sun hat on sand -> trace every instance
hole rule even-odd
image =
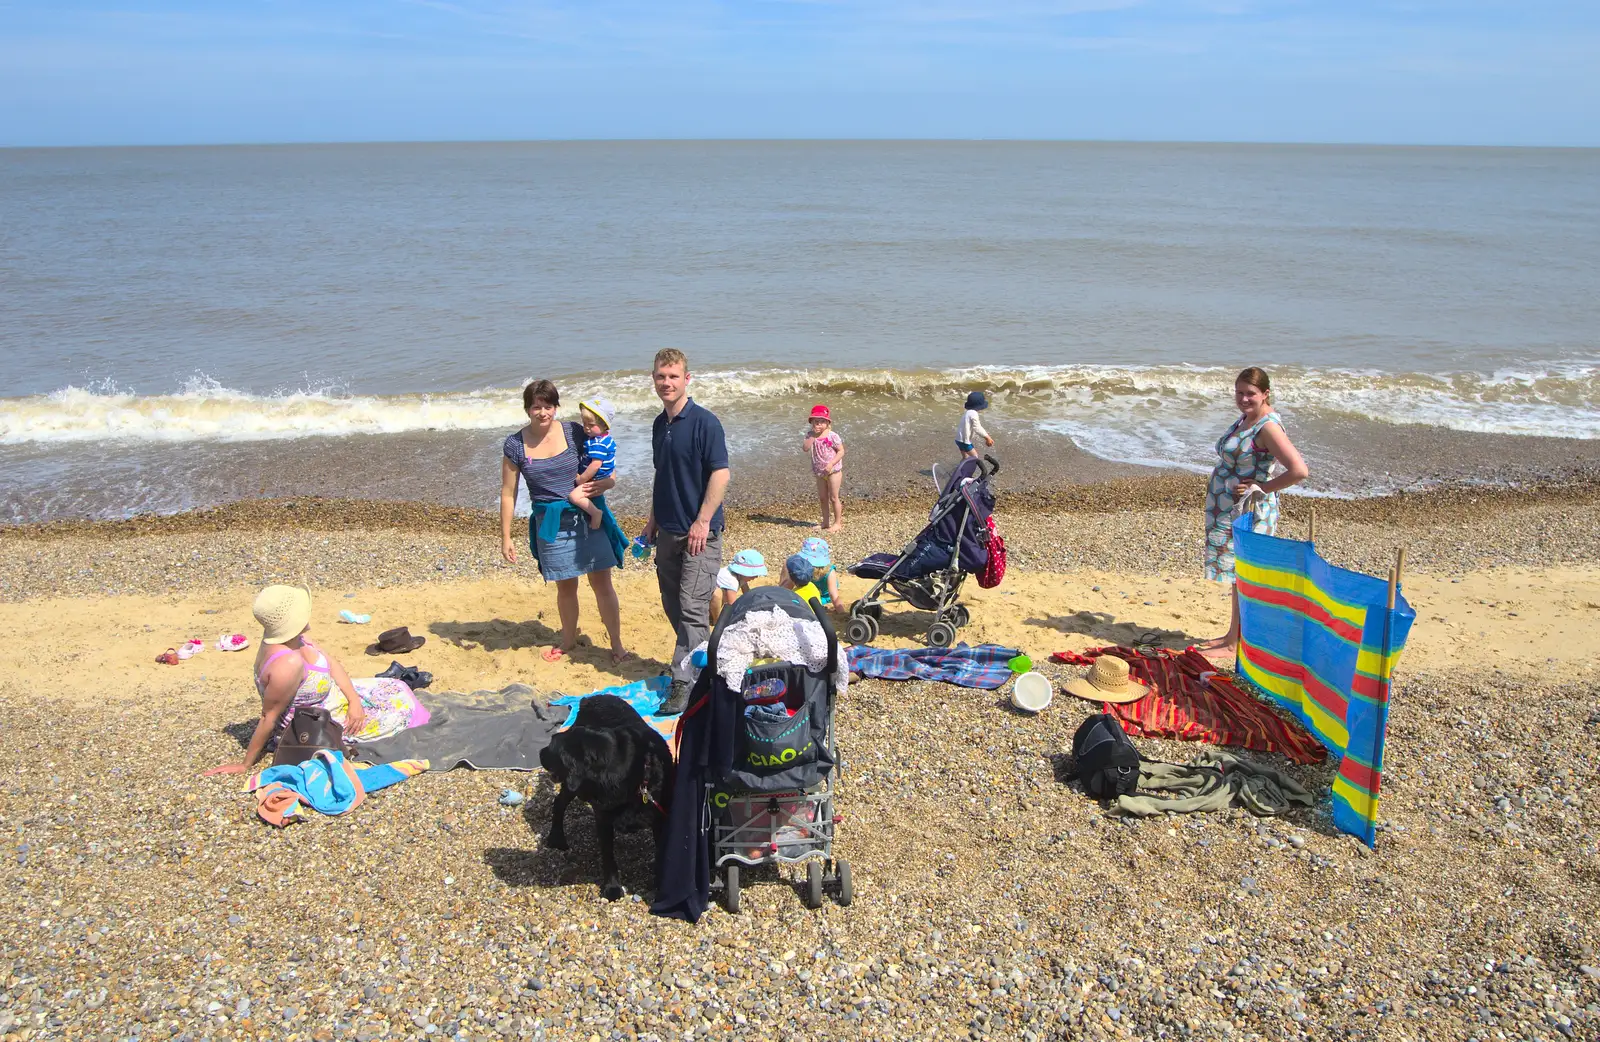
[[[267,644],[281,644],[299,635],[308,626],[311,615],[311,596],[307,588],[276,584],[265,588],[256,596],[251,612],[263,628],[262,643]]]
[[[1098,656],[1086,677],[1067,682],[1062,688],[1065,692],[1093,702],[1130,703],[1143,698],[1149,693],[1149,687],[1131,681],[1129,677],[1129,666],[1125,660],[1110,654]]]

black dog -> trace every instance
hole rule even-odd
[[[596,695],[582,700],[572,728],[557,734],[540,754],[540,763],[562,787],[552,806],[552,824],[543,846],[564,851],[568,846],[564,832],[564,817],[568,804],[578,797],[589,803],[594,811],[602,861],[604,898],[615,901],[624,895],[614,854],[614,830],[629,832],[649,825],[654,832],[659,852],[674,776],[674,765],[666,742],[624,699],[611,695]]]

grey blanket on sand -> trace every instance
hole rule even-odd
[[[1178,813],[1225,811],[1237,805],[1259,816],[1276,816],[1287,812],[1295,805],[1310,807],[1315,803],[1312,794],[1292,779],[1271,768],[1219,752],[1207,752],[1194,764],[1180,765],[1154,761],[1142,761],[1138,788],[1143,795],[1124,795],[1117,798],[1115,809],[1125,815],[1145,817],[1171,812]]]
[[[445,771],[464,764],[475,769],[533,770],[539,767],[539,754],[569,715],[570,707],[549,707],[535,700],[533,689],[525,684],[511,684],[497,691],[481,690],[465,694],[457,692],[426,692],[421,696],[430,712],[430,722],[385,739],[357,746],[356,758],[363,762],[384,763],[411,758],[429,759],[433,771]]]

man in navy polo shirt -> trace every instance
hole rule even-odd
[[[730,473],[724,432],[718,419],[687,396],[689,376],[685,354],[669,347],[656,353],[652,376],[655,390],[664,407],[654,422],[652,441],[655,473],[650,514],[643,533],[644,540],[656,545],[658,581],[665,613],[675,629],[676,641],[672,659],[673,679],[668,699],[658,712],[664,715],[684,710],[689,690],[689,672],[682,661],[710,633],[710,603],[722,558],[721,536],[724,523],[722,504]]]

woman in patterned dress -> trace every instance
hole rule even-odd
[[[1283,430],[1281,419],[1272,407],[1269,375],[1258,367],[1244,369],[1235,380],[1234,393],[1240,416],[1215,444],[1219,459],[1210,476],[1205,507],[1206,525],[1204,560],[1206,578],[1233,586],[1235,582],[1232,524],[1238,510],[1249,510],[1253,532],[1274,535],[1279,515],[1278,492],[1306,480],[1310,469]],[[1231,622],[1228,634],[1196,645],[1202,652],[1235,651],[1239,640],[1240,621],[1237,589],[1233,589]],[[1274,464],[1281,464],[1282,470],[1273,477]]]

